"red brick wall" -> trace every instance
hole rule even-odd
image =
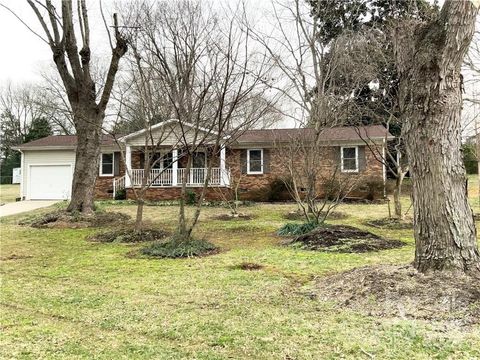
[[[120,159],[119,166],[119,175],[115,176],[97,176],[95,187],[95,199],[113,199],[113,178],[119,178],[125,175],[125,166],[124,162]]]
[[[176,200],[180,198],[181,191],[181,187],[152,187],[147,191],[146,198],[148,200],[156,201],[167,200]],[[215,201],[221,201],[231,198],[231,191],[229,188],[221,187],[212,187],[208,188],[205,196],[206,200]],[[134,193],[132,189],[127,189],[127,199],[135,199]],[[202,189],[198,187],[192,187],[187,190],[193,191],[199,195]]]
[[[232,183],[240,181],[239,190],[240,198],[250,200],[266,200],[272,182],[277,179],[281,179],[286,172],[283,162],[285,161],[285,153],[276,149],[269,149],[270,157],[269,172],[262,174],[250,174],[242,173],[241,168],[241,153],[246,150],[234,149],[227,150],[227,164],[230,168],[231,172]],[[366,184],[370,181],[383,182],[383,166],[375,157],[374,153],[367,147],[365,147],[365,170],[355,173],[340,173],[334,177],[341,181],[346,178],[352,183],[355,183],[355,186],[349,196],[364,196],[368,190]],[[336,167],[340,166],[337,154],[338,148],[332,146],[325,149],[325,155],[320,166],[324,169],[319,173],[324,174],[324,179],[332,178],[331,174],[335,171]],[[319,181],[317,192],[320,196],[324,190],[324,185]]]
[[[270,159],[269,172],[258,175],[241,174],[241,152],[246,150],[232,149],[228,149],[226,155],[227,166],[231,169],[232,185],[240,179],[239,193],[241,199],[250,200],[266,200],[265,196],[268,194],[272,181],[280,178],[284,169],[283,162],[285,161],[283,153],[275,149],[269,149],[270,153]],[[356,188],[349,194],[352,196],[364,196],[368,190],[367,182],[372,181],[383,182],[383,168],[381,163],[377,161],[372,151],[367,147],[365,147],[365,170],[358,173],[340,173],[341,178],[346,177],[356,182]],[[178,199],[180,195],[180,187],[153,187],[148,190],[147,198],[150,200],[169,200]],[[113,177],[98,177],[95,190],[96,198],[103,199],[109,199],[113,197]],[[339,165],[339,161],[335,154],[335,147],[329,147],[323,160],[321,166],[324,170],[322,174],[329,174]],[[206,195],[207,200],[223,200],[221,193],[231,195],[231,190],[224,188],[209,188]],[[132,168],[140,168],[140,152],[132,152]],[[120,163],[120,173],[122,177],[125,173],[124,164]],[[133,191],[127,190],[127,198],[133,198]],[[317,190],[320,195],[323,190],[323,184],[320,184]],[[201,188],[190,188],[194,191],[198,193]],[[324,176],[328,179],[328,175]]]

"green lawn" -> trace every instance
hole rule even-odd
[[[20,196],[20,185],[16,184],[4,184],[0,185],[0,204],[4,203],[13,202]]]
[[[85,241],[83,237],[99,230],[87,229],[63,230],[32,229],[15,225],[20,216],[0,220],[2,232],[1,247],[2,266],[0,357],[34,359],[94,358],[99,359],[335,359],[412,359],[473,359],[480,358],[480,328],[451,328],[439,323],[371,317],[335,308],[333,304],[308,297],[314,279],[327,274],[365,265],[384,263],[407,263],[413,260],[413,238],[410,230],[391,231],[375,230],[378,234],[403,240],[409,244],[404,248],[368,254],[338,254],[304,251],[283,247],[274,232],[286,221],[281,216],[292,209],[294,205],[258,205],[241,209],[258,217],[254,221],[226,221],[211,220],[211,216],[227,211],[221,208],[205,208],[197,235],[208,239],[221,247],[221,253],[209,257],[178,260],[156,260],[127,256],[140,245],[98,244]],[[350,214],[347,219],[335,221],[365,228],[363,221],[386,216],[387,205],[344,205],[338,210]],[[145,218],[166,229],[172,229],[176,219],[176,206],[146,207]],[[263,264],[265,268],[259,271],[243,271],[233,267],[245,261]],[[107,205],[107,209],[134,214],[135,206]]]

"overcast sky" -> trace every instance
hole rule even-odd
[[[0,6],[0,41],[3,50],[0,59],[0,85],[7,81],[18,82],[26,82],[39,80],[41,70],[52,66],[53,62],[50,48],[30,31],[13,15],[5,9]],[[108,59],[110,51],[105,28],[99,10],[99,0],[89,0],[87,3],[89,12],[91,32],[92,51],[95,57]],[[34,30],[43,36],[43,32],[32,10],[25,0],[0,0],[0,4],[3,4],[11,9]],[[269,0],[246,0],[251,17],[257,19],[269,11]],[[126,2],[129,0],[102,0],[106,19],[110,20],[114,11],[114,4],[121,6],[122,2]],[[240,0],[212,0],[213,5],[226,8],[233,7],[238,4]]]
[[[27,82],[39,80],[41,70],[52,66],[53,62],[51,52],[47,44],[43,42],[23,25],[18,19],[2,7],[0,7],[0,41],[2,45],[2,56],[0,56],[0,84],[6,81],[19,82]],[[91,20],[92,46],[96,57],[109,54],[108,41],[106,35],[106,31],[101,20],[99,9],[99,1],[89,1],[88,3]],[[9,7],[31,27],[40,34],[43,35],[42,30],[32,10],[25,0],[0,0],[1,3]],[[109,0],[103,0],[104,5],[104,9],[107,13],[111,8]]]

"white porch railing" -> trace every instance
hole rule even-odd
[[[177,170],[176,183],[174,182],[173,169],[151,169],[148,179],[148,183],[152,186],[157,186],[161,187],[170,186],[178,186],[182,184],[186,169],[184,168],[178,168]],[[209,183],[210,186],[229,186],[230,173],[228,169],[223,170],[220,168],[211,168],[211,175]],[[199,186],[203,185],[207,174],[208,168],[191,168],[187,178],[187,186]],[[144,169],[132,169],[132,186],[141,186],[144,173]]]
[[[115,178],[113,181],[113,197],[115,198],[116,193],[121,190],[125,189],[125,176],[123,176],[119,178]]]

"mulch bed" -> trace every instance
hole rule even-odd
[[[140,232],[136,232],[132,229],[118,229],[120,230],[115,230],[104,232],[94,234],[87,237],[87,240],[96,242],[109,243],[134,243],[161,240],[165,238],[170,234],[162,230],[156,229],[144,229]]]
[[[237,220],[250,220],[254,218],[255,218],[255,216],[246,214],[237,214],[236,216],[231,214],[220,214],[222,215],[215,216],[211,219],[224,221]]]
[[[122,224],[126,221],[130,220],[130,216],[126,214],[118,212],[106,212],[100,211],[96,212],[92,215],[86,215],[79,213],[67,213],[69,212],[59,210],[31,218],[28,218],[19,222],[20,225],[24,225],[39,228],[76,228],[99,227],[113,225]]]
[[[398,248],[406,244],[398,240],[383,238],[370,232],[361,230],[351,226],[335,225],[324,226],[319,227],[306,234],[299,236],[293,240],[292,244],[300,246],[304,249],[344,253],[360,253],[383,250]]]
[[[402,219],[390,218],[385,218],[381,219],[378,219],[365,222],[365,225],[372,226],[378,228],[390,229],[394,230],[413,229],[413,223],[411,219],[401,220]]]
[[[442,273],[434,272],[427,274],[418,273],[411,265],[380,265],[359,268],[322,278],[316,282],[314,292],[318,299],[335,302],[338,306],[358,311],[366,315],[442,321],[446,321],[461,326],[480,323],[480,279],[456,273]]]
[[[303,213],[298,211],[293,211],[287,213],[283,215],[284,218],[288,220],[305,220],[305,217]],[[328,219],[333,220],[337,220],[344,219],[348,217],[348,215],[344,213],[336,211],[329,212]]]

